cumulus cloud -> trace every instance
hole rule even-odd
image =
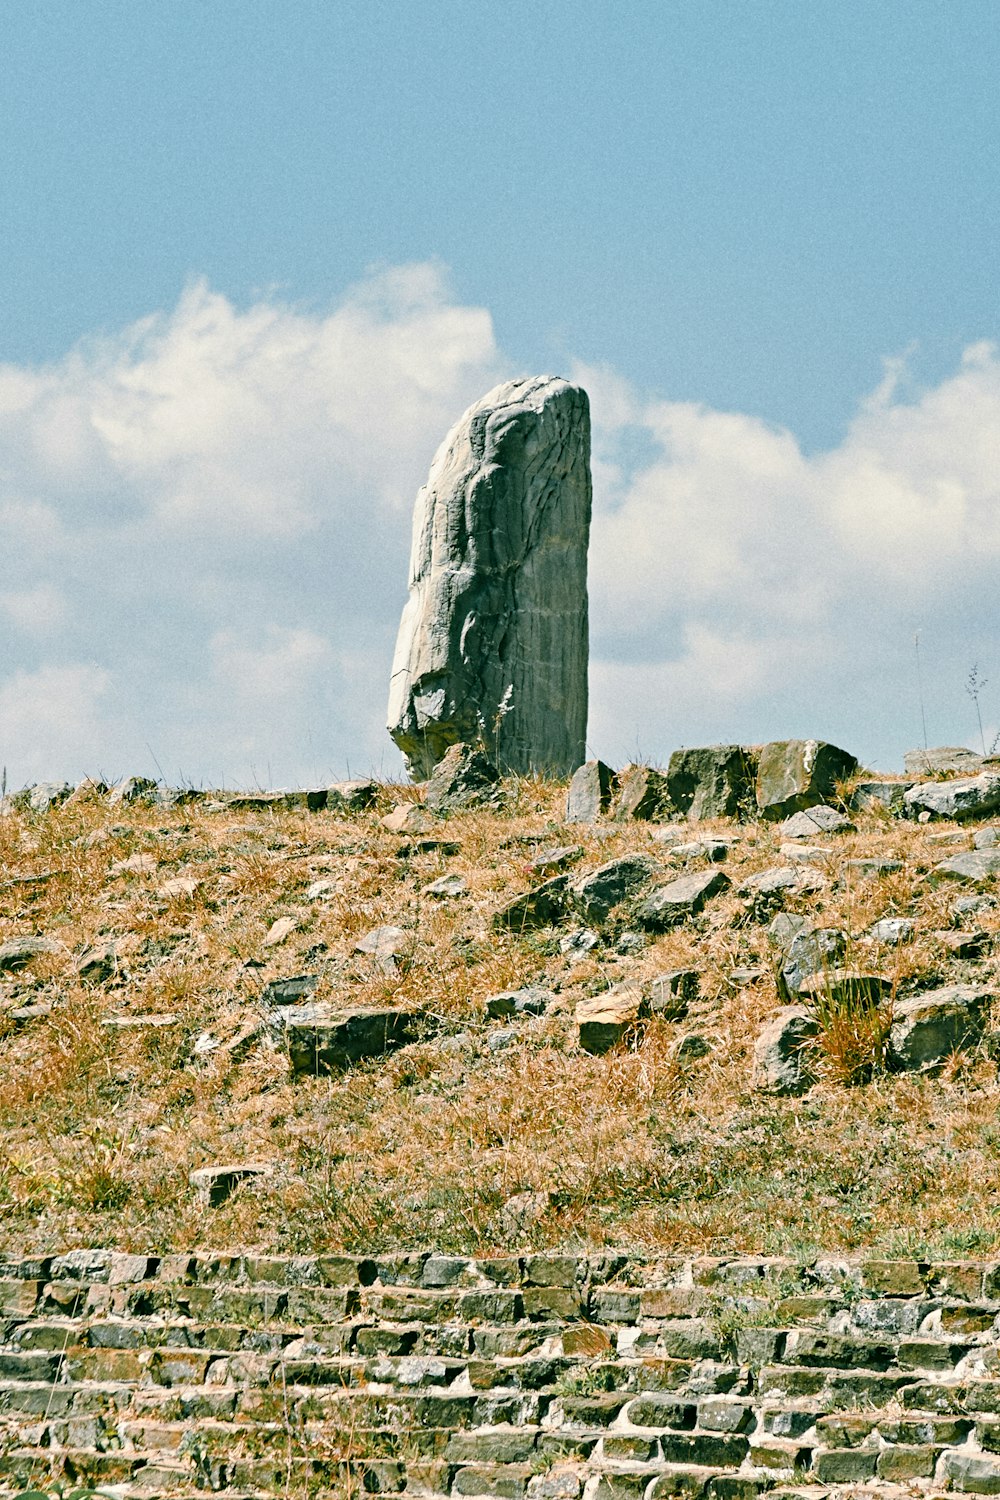
[[[49,367],[0,366],[0,753],[11,779],[138,770],[197,781],[299,781],[401,765],[382,728],[389,662],[404,594],[412,501],[438,443],[467,404],[518,367],[497,348],[488,310],[457,303],[439,266],[415,265],[376,272],[321,314],[264,298],[243,309],[199,281],[175,305],[113,335],[88,340]],[[989,610],[1000,542],[1000,356],[981,342],[935,387],[914,389],[905,357],[891,360],[834,451],[805,455],[794,436],[751,413],[724,412],[642,391],[621,371],[580,364],[568,372],[590,390],[594,420],[595,513],[591,557],[591,748],[618,763],[637,753],[661,759],[680,743],[824,733],[872,760],[892,761],[920,735],[912,635],[921,630],[928,728],[938,741],[968,740],[975,716],[962,684],[973,660],[1000,691],[1000,637]]]

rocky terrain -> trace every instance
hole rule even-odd
[[[593,762],[567,785],[524,778],[500,782],[458,750],[423,789],[358,784],[283,794],[168,793],[147,783],[41,787],[7,800],[0,823],[0,1020],[4,1058],[0,1192],[3,1243],[12,1254],[101,1245],[147,1253],[204,1246],[309,1253],[432,1245],[440,1252],[615,1245],[698,1252],[808,1255],[866,1248],[884,1254],[987,1255],[997,1243],[997,1024],[996,771],[976,763],[886,779],[830,761],[826,790],[788,791],[768,806],[742,804],[734,816],[689,818],[731,790],[733,757],[612,773]],[[794,743],[751,764],[757,787],[770,755],[785,778],[826,755]]]

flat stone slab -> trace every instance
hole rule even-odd
[[[580,1046],[586,1051],[595,1054],[602,1054],[637,1032],[640,1021],[649,1015],[649,1004],[638,984],[626,983],[597,996],[589,997],[577,1005],[575,1015]]]
[[[934,866],[928,877],[932,884],[947,880],[957,880],[971,882],[984,882],[995,878],[1000,872],[1000,849],[987,849],[962,852]]]
[[[343,1071],[357,1062],[384,1055],[428,1034],[432,1022],[424,1011],[395,1007],[367,1008],[336,1008],[329,1004],[305,1004],[286,1007],[278,1013],[279,1033],[287,1047],[293,1071],[296,1075]]]
[[[904,806],[912,816],[927,811],[932,817],[949,818],[959,820],[988,815],[1000,807],[1000,772],[985,771],[971,779],[917,783],[904,796]]]
[[[724,891],[731,885],[729,879],[721,870],[709,869],[683,876],[655,890],[639,904],[635,911],[635,920],[649,931],[665,931],[700,912],[711,897]]]
[[[825,804],[821,804],[795,813],[781,823],[779,832],[785,839],[810,839],[815,837],[817,833],[826,834],[837,832],[853,831],[854,825],[844,813],[834,807]]]

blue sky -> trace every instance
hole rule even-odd
[[[10,780],[161,767],[169,779],[295,782],[357,769],[396,770],[381,703],[405,581],[410,506],[438,441],[467,403],[511,373],[575,374],[591,390],[596,427],[591,748],[617,762],[707,740],[822,733],[887,766],[921,736],[913,641],[920,630],[929,735],[936,742],[973,742],[979,731],[963,680],[978,661],[989,737],[1000,720],[1000,634],[994,606],[1000,491],[997,234],[1000,25],[994,4],[882,0],[821,6],[700,0],[386,4],[36,0],[5,15],[0,96],[0,523],[0,749]]]

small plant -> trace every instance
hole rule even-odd
[[[981,692],[988,686],[988,682],[979,676],[977,663],[973,663],[966,681],[965,690],[974,703],[980,735],[982,750],[985,759],[987,752],[979,702]]]
[[[872,1077],[888,1070],[890,1050],[889,1041],[893,1018],[893,1000],[883,998],[861,975],[854,981],[848,976],[835,980],[828,976],[813,998],[811,1009],[819,1029],[812,1049],[818,1070],[836,1082],[845,1085],[855,1085],[870,1081]]]

